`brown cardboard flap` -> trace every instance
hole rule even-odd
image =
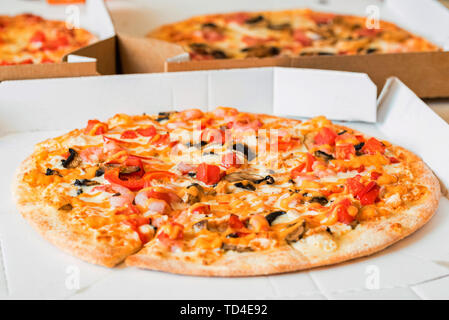
[[[96,62],[88,62],[70,63],[64,62],[62,63],[38,64],[3,66],[0,67],[0,81],[9,80],[38,79],[36,78],[49,78],[68,77],[85,76],[98,75],[96,68]]]
[[[145,73],[164,72],[164,64],[167,58],[173,57],[185,52],[180,46],[168,42],[155,39],[136,37],[125,34],[118,34],[118,45],[119,57],[121,65],[121,73]]]
[[[102,75],[107,75],[116,74],[117,69],[116,52],[116,36],[109,38],[79,49],[71,53],[76,55],[94,58],[97,59],[96,68],[96,72]],[[66,60],[67,56],[63,58]]]
[[[399,78],[420,97],[426,98],[449,97],[449,52],[419,52],[417,53],[377,54],[367,55],[302,57],[296,58],[273,58],[230,60],[220,60],[177,62],[165,62],[165,72],[218,69],[243,68],[274,66],[321,69],[349,71],[367,73],[376,85],[379,92],[384,85],[387,78],[394,75]]]

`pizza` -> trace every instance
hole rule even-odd
[[[118,114],[106,121],[89,120],[86,127],[37,144],[34,151],[19,167],[14,186],[14,193],[19,211],[45,238],[60,248],[88,262],[110,267],[125,261],[127,265],[182,274],[213,276],[237,276],[271,274],[305,269],[340,262],[374,253],[409,235],[427,222],[438,207],[440,192],[438,180],[420,158],[407,150],[320,117],[303,121],[262,114],[245,113],[229,107],[219,107],[210,113],[195,109],[161,112],[156,115],[136,115]]]
[[[344,55],[430,51],[440,50],[438,47],[422,38],[414,35],[389,22],[379,21],[378,27],[369,23],[365,17],[361,17],[329,13],[316,12],[308,9],[258,12],[243,12],[197,16],[183,21],[165,25],[151,32],[147,36],[181,45],[189,53],[192,60],[227,59],[261,58],[265,57],[286,56],[290,57],[328,55]]]
[[[8,65],[61,62],[63,57],[67,54],[75,50],[93,43],[97,38],[86,30],[79,28],[67,28],[65,21],[48,20],[33,14],[21,14],[16,16],[0,15],[0,65]]]

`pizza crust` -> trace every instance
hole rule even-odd
[[[395,147],[406,155],[407,159],[413,163],[412,168],[419,177],[419,183],[430,189],[428,195],[417,205],[397,215],[387,218],[379,223],[375,221],[359,225],[356,229],[338,239],[336,251],[327,252],[323,250],[310,250],[298,251],[291,246],[269,251],[225,254],[220,260],[208,265],[180,260],[175,254],[165,257],[154,255],[150,248],[145,248],[136,254],[129,256],[126,260],[127,265],[142,268],[189,275],[212,276],[249,276],[273,274],[296,271],[334,264],[370,255],[380,251],[411,234],[428,222],[437,209],[441,195],[439,181],[425,163],[418,157],[411,152],[401,147]]]
[[[27,221],[46,239],[54,245],[66,252],[85,261],[107,267],[113,267],[124,260],[128,256],[138,251],[141,247],[141,241],[129,242],[126,246],[118,247],[109,245],[95,241],[95,234],[86,230],[81,230],[59,218],[59,210],[42,202],[37,203],[30,200],[32,191],[23,181],[23,176],[30,168],[34,164],[33,156],[29,156],[21,165],[17,170],[16,177],[12,187],[13,195],[16,201],[18,210]]]

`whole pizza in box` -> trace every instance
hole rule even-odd
[[[33,153],[19,167],[14,186],[14,193],[19,211],[44,237],[60,248],[86,261],[110,267],[125,261],[127,265],[182,274],[216,276],[236,276],[270,274],[306,269],[340,262],[374,253],[409,235],[425,224],[437,209],[440,196],[440,188],[437,178],[418,156],[403,148],[364,134],[345,126],[334,124],[323,116],[303,121],[262,114],[244,113],[232,108],[219,107],[212,112],[191,109],[179,112],[162,112],[157,115],[136,115],[118,114],[106,121],[89,120],[86,127],[37,144]]]
[[[441,50],[437,46],[422,38],[412,34],[391,23],[384,21],[371,21],[364,17],[318,12],[307,9],[258,12],[241,12],[198,16],[179,22],[165,25],[151,32],[147,36],[181,45],[190,55],[192,60],[227,59],[257,58],[281,56],[295,57],[302,56],[331,55],[343,55],[432,51]]]

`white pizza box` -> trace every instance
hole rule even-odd
[[[94,118],[105,119],[119,112],[135,114],[193,107],[209,110],[219,105],[236,106],[243,110],[302,117],[315,115],[308,106],[328,106],[319,111],[336,119],[348,118],[355,121],[345,123],[370,134],[401,144],[420,154],[444,183],[448,186],[449,174],[444,164],[448,162],[449,154],[444,146],[449,133],[449,127],[403,84],[396,78],[390,79],[377,103],[377,118],[373,117],[376,106],[375,89],[369,78],[362,74],[312,70],[273,68],[254,69],[94,77],[17,81],[0,82],[0,165],[4,173],[0,186],[0,298],[46,298],[93,299],[97,298],[126,299],[308,299],[363,298],[370,299],[386,297],[406,299],[432,297],[449,298],[449,291],[434,283],[449,276],[449,235],[449,199],[443,198],[435,216],[427,225],[410,237],[375,255],[338,265],[289,274],[242,278],[211,278],[184,276],[120,266],[112,270],[86,263],[59,250],[38,235],[17,212],[10,196],[10,185],[15,168],[32,150],[34,143],[63,133],[73,128],[85,126],[86,120]],[[337,107],[346,114],[334,112]],[[339,82],[352,85],[341,86]]]
[[[197,15],[243,11],[278,10],[296,8],[309,8],[320,11],[365,16],[370,24],[377,19],[389,21],[427,39],[449,51],[449,10],[435,0],[257,0],[239,0],[219,1],[197,0],[186,1],[180,0],[110,0],[107,4],[116,27],[123,73],[140,73],[170,71],[181,71],[276,66],[350,71],[367,73],[380,90],[389,76],[397,76],[422,98],[449,97],[449,86],[447,82],[449,75],[449,59],[449,52],[427,52],[338,56],[324,56],[289,58],[282,57],[255,59],[233,59],[202,61],[187,61],[188,57],[179,46],[151,39],[144,40],[135,37],[143,37],[150,31],[164,24],[179,21]]]
[[[84,4],[50,4],[45,0],[2,0],[0,3],[0,15],[14,15],[28,13],[38,15],[46,19],[64,21],[69,25],[87,30],[97,37],[97,41],[86,47],[73,52],[83,52],[91,56],[100,58],[102,59],[82,59],[75,56],[68,55],[66,61],[60,63],[4,66],[0,66],[0,80],[12,80],[21,79],[42,78],[95,75],[99,73],[115,73],[115,29],[108,11],[103,0],[86,0]]]

